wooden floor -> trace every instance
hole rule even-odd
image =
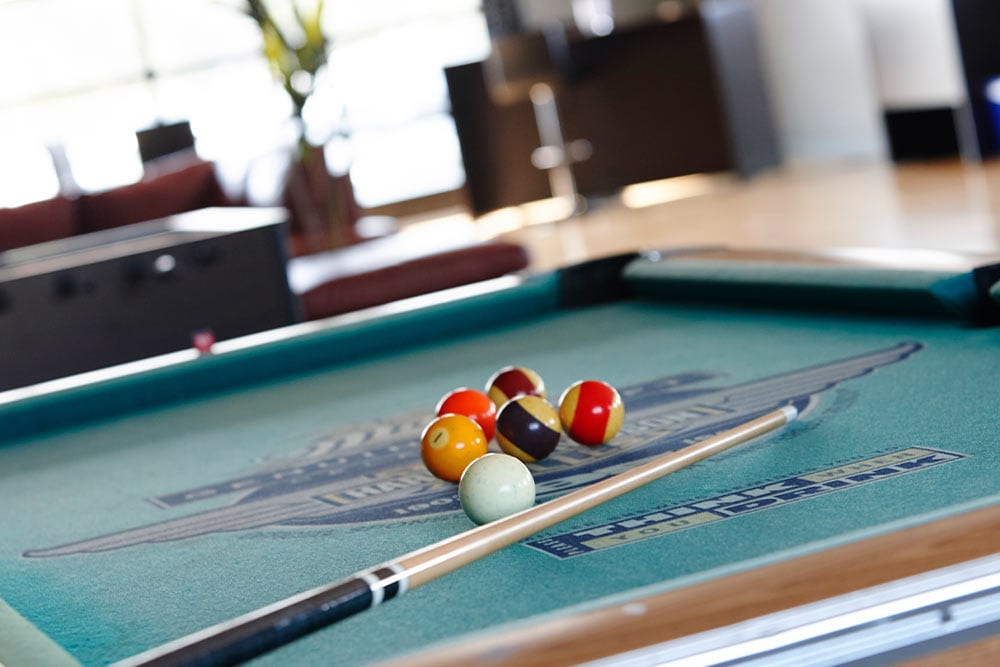
[[[956,160],[915,164],[846,164],[778,169],[747,180],[725,176],[694,175],[630,188],[621,196],[591,203],[588,212],[567,218],[556,202],[543,202],[492,212],[476,219],[460,210],[443,211],[433,216],[403,221],[402,231],[439,234],[453,242],[463,238],[512,240],[524,244],[530,253],[534,270],[546,270],[594,257],[628,251],[698,245],[808,249],[839,247],[857,247],[949,250],[996,255],[1000,252],[1000,161],[967,164]]]

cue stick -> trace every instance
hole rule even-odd
[[[117,664],[121,666],[150,665],[231,665],[256,657],[321,628],[368,609],[453,571],[540,531],[691,464],[765,434],[795,419],[798,411],[792,406],[784,407],[682,449],[664,454],[622,473],[504,518],[485,524],[353,575],[345,579],[307,591],[144,652]]]

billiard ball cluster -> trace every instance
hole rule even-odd
[[[591,446],[603,444],[612,439],[622,425],[624,409],[620,395],[610,384],[596,380],[579,380],[564,391],[556,408],[546,400],[546,390],[542,378],[530,368],[508,366],[494,373],[486,383],[485,392],[465,387],[451,391],[440,400],[436,408],[437,417],[426,426],[421,437],[421,453],[424,464],[436,477],[459,484],[459,498],[466,513],[475,523],[485,523],[533,506],[535,498],[534,479],[525,464],[543,460],[555,450],[563,432],[580,444]],[[495,438],[503,454],[488,452],[489,441]]]

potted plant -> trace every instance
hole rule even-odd
[[[316,88],[320,73],[327,65],[331,42],[321,26],[325,0],[302,2],[298,0],[283,0],[285,12],[278,14],[271,9],[277,7],[262,0],[245,0],[245,11],[256,23],[261,31],[263,52],[275,77],[291,100],[293,119],[299,136],[286,174],[285,202],[290,211],[292,232],[300,237],[300,252],[314,252],[347,244],[357,240],[354,229],[358,213],[349,174],[334,175],[330,173],[325,160],[323,143],[311,143],[307,135],[303,112]]]

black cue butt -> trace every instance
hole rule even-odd
[[[356,575],[340,582],[268,607],[170,643],[125,661],[123,665],[171,666],[178,665],[203,667],[239,664],[268,652],[304,636],[376,605],[395,596],[404,590],[397,580],[385,585],[383,580],[395,574],[393,570],[385,567]]]

